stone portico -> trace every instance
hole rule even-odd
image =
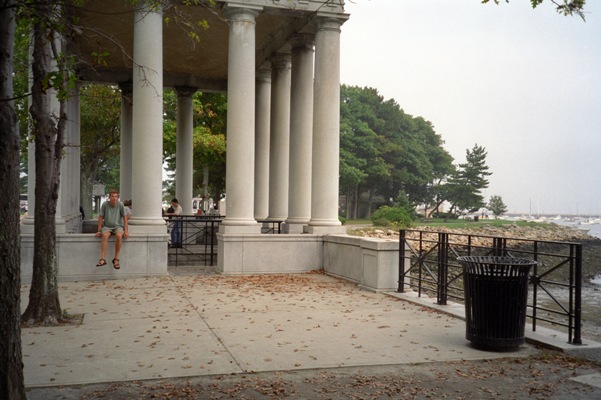
[[[62,164],[60,196],[56,219],[59,251],[59,279],[76,279],[158,275],[167,273],[167,231],[159,210],[162,199],[162,94],[164,88],[174,88],[178,96],[176,194],[185,213],[192,213],[192,95],[197,91],[228,93],[227,132],[226,215],[218,234],[218,271],[227,274],[274,272],[298,272],[324,268],[324,235],[344,232],[338,218],[340,48],[341,25],[347,20],[343,1],[305,0],[260,0],[216,1],[215,7],[178,5],[174,10],[140,6],[136,10],[127,0],[106,0],[72,8],[83,29],[62,47],[86,60],[79,71],[81,81],[115,85],[122,90],[120,198],[133,200],[135,211],[130,222],[130,238],[125,241],[121,256],[123,268],[119,271],[93,269],[100,252],[99,239],[83,232],[79,211],[79,98],[75,89],[68,108],[67,150]],[[30,148],[29,216],[22,223],[22,274],[25,282],[30,279],[33,258],[34,154]],[[284,235],[261,235],[258,220],[284,220]],[[184,20],[191,23],[205,20],[210,28],[199,33],[200,41],[192,41],[182,27]],[[101,64],[92,54],[107,53]]]

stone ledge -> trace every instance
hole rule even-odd
[[[121,269],[117,270],[112,268],[111,261],[114,256],[114,236],[109,239],[106,258],[108,264],[104,267],[99,268],[95,266],[100,256],[101,239],[92,234],[56,234],[58,281],[90,281],[121,278],[154,276],[167,274],[167,252],[168,234],[134,234],[123,240],[120,256]],[[24,284],[30,284],[33,272],[33,254],[34,238],[32,234],[22,234],[21,239],[21,279]]]

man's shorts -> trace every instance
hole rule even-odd
[[[102,234],[106,233],[104,232],[109,232],[113,235],[119,233],[123,234],[124,230],[123,231],[123,227],[119,226],[115,227],[107,227],[103,226],[101,230]]]

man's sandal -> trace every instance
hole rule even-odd
[[[106,260],[101,258],[97,264],[96,263],[96,267],[101,267],[107,264]]]
[[[120,269],[119,259],[116,259],[116,258],[112,260],[113,265],[114,269]]]

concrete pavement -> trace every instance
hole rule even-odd
[[[26,387],[38,387],[252,372],[312,369],[352,366],[377,366],[444,361],[524,357],[540,351],[528,344],[513,353],[495,353],[474,349],[465,338],[465,322],[458,318],[387,294],[362,291],[354,284],[322,274],[251,276],[223,276],[196,272],[190,275],[173,273],[168,276],[95,282],[68,282],[59,284],[61,305],[69,314],[84,314],[83,325],[23,329],[22,335],[25,381]],[[22,308],[27,305],[29,286],[22,288]]]

